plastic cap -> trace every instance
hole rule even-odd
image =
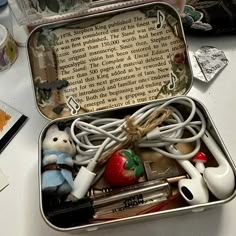
[[[90,189],[91,184],[93,181],[96,175],[96,174],[92,172],[86,168],[82,166],[79,171],[74,181],[74,190],[70,193],[78,199],[82,198],[87,194],[89,187]]]

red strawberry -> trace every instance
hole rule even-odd
[[[110,185],[115,186],[125,186],[130,185],[136,183],[141,175],[143,174],[144,170],[142,162],[140,158],[131,150],[123,150],[125,149],[114,152],[107,162],[104,174],[104,178]]]

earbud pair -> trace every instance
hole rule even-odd
[[[192,205],[207,203],[209,200],[209,189],[212,194],[217,198],[221,200],[225,199],[230,196],[233,192],[235,187],[235,177],[233,171],[225,157],[223,153],[207,130],[202,137],[202,140],[208,148],[218,163],[218,167],[208,167],[204,169],[202,175],[193,165],[190,161],[186,160],[177,160],[178,162],[190,176],[190,179],[183,179],[179,181],[178,185],[180,193],[189,204]],[[178,155],[182,154],[172,145],[167,147],[168,151],[174,154]]]

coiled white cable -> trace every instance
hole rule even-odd
[[[134,119],[134,124],[137,125],[144,123],[145,121],[152,112],[166,108],[170,108],[172,112],[171,116],[159,127],[157,127],[136,143],[140,147],[148,147],[168,157],[176,159],[188,159],[194,156],[200,150],[200,137],[204,134],[206,127],[206,122],[203,115],[200,110],[196,107],[195,103],[191,98],[183,96],[178,97],[174,98],[167,101],[162,104],[159,102],[149,104],[136,111],[130,117]],[[73,139],[77,145],[77,150],[78,154],[75,162],[80,165],[85,165],[89,164],[87,168],[91,171],[93,171],[97,161],[103,153],[115,145],[123,142],[126,140],[128,135],[124,129],[126,126],[126,119],[106,118],[99,118],[95,119],[94,116],[90,116],[82,117],[82,116],[73,121],[71,128],[71,134]],[[166,146],[177,143],[189,143],[195,142],[195,147],[192,152],[184,155],[176,155],[169,152],[165,149]],[[176,107],[177,103],[181,105],[183,111],[185,106],[189,111],[182,113]],[[187,130],[193,136],[186,138],[182,137],[185,130]],[[197,116],[199,120],[195,120]],[[186,114],[188,114],[186,119]]]

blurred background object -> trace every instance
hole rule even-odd
[[[182,19],[185,30],[187,33],[204,34],[227,34],[236,33],[236,0],[210,0],[212,1],[204,0],[187,0],[184,12]]]
[[[60,19],[71,18],[73,14],[77,14],[87,8],[88,4],[91,0],[33,0],[9,0],[9,3],[18,24],[23,25],[33,26],[38,25],[43,23],[56,21]]]

